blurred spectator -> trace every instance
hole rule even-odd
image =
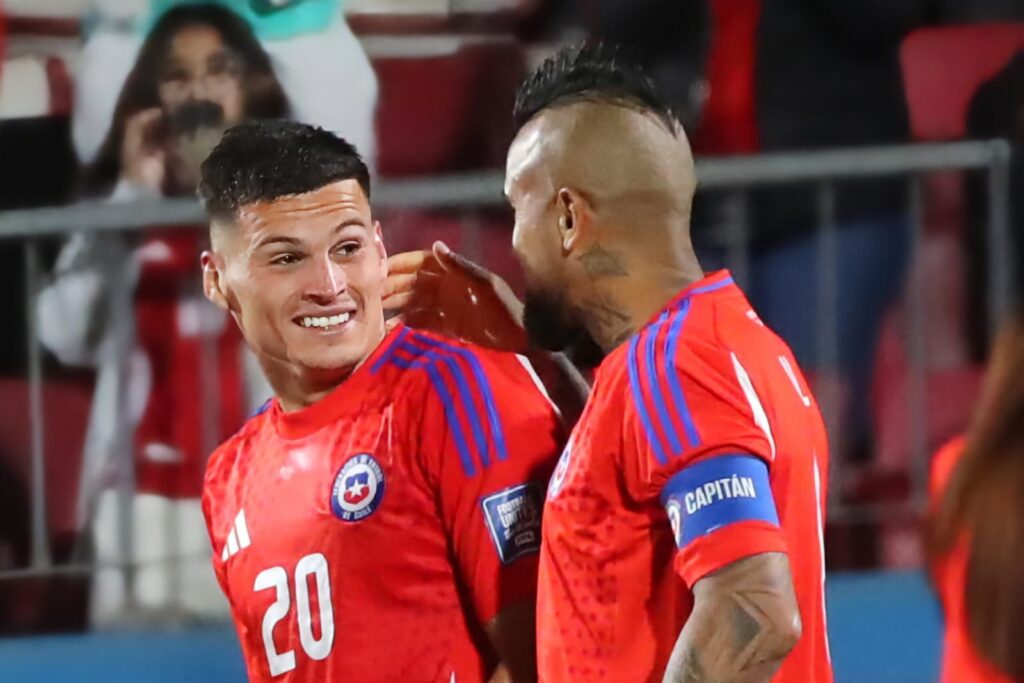
[[[1012,683],[1024,680],[1024,650],[1020,649],[1024,616],[1024,577],[1020,570],[1024,557],[1024,498],[1020,495],[1024,485],[1024,385],[1024,308],[1018,307],[1007,319],[993,349],[981,394],[965,436],[954,440],[937,454],[931,466],[931,497],[928,523],[929,569],[944,611],[945,621],[941,680],[945,683]]]
[[[828,288],[818,265],[822,240],[815,187],[776,188],[755,194],[751,289],[754,301],[766,322],[788,340],[804,366],[827,372],[836,370],[844,398],[829,407],[841,454],[865,458],[871,449],[868,397],[871,370],[883,315],[899,292],[908,263],[910,247],[906,184],[903,179],[877,179],[835,183],[836,259],[835,269],[836,367],[827,367],[828,359],[820,358],[818,335],[824,324],[819,298]],[[897,49],[903,37],[925,19],[919,8],[904,2],[845,3],[840,0],[763,0],[757,45],[756,103],[760,147],[765,151],[892,144],[909,142],[909,124]]]
[[[116,569],[98,572],[92,610],[98,621],[118,615],[123,601],[148,607],[174,606],[201,613],[220,610],[219,592],[203,557],[207,544],[198,500],[207,453],[240,425],[245,410],[242,393],[244,356],[237,328],[224,313],[206,303],[196,271],[201,243],[197,232],[181,231],[149,235],[143,240],[118,235],[76,234],[60,252],[52,284],[41,293],[39,304],[40,337],[64,363],[96,367],[97,380],[85,449],[78,514],[84,524],[92,519],[99,562],[151,562],[169,554],[193,557],[193,564],[170,562],[144,567],[130,586]],[[173,8],[160,18],[142,47],[120,95],[109,131],[95,162],[85,171],[85,191],[115,201],[193,193],[199,166],[224,129],[248,117],[277,118],[288,114],[288,104],[267,57],[246,23],[230,11],[210,4]],[[260,372],[246,373],[251,396],[263,399],[268,395]],[[127,513],[134,519],[134,537],[126,542],[119,524]]]
[[[981,140],[1001,138],[1010,140],[1014,147],[1011,169],[1010,212],[1011,263],[1016,275],[1015,294],[1019,300],[1024,290],[1024,50],[995,76],[981,86],[972,100],[967,115],[968,137]],[[970,346],[975,361],[984,361],[989,343],[991,309],[989,305],[988,212],[987,179],[980,174],[972,174],[968,181],[968,228],[964,233],[968,258],[968,303],[967,310]]]
[[[357,146],[372,165],[376,154],[374,115],[378,91],[377,79],[367,56],[346,22],[339,0],[205,0],[229,9],[248,20],[272,61],[274,70],[290,100],[292,118],[337,132]],[[115,101],[146,32],[163,12],[173,6],[197,4],[196,0],[94,0],[94,11],[87,23],[90,27],[78,70],[74,133],[79,157],[85,163],[92,163],[111,123]]]

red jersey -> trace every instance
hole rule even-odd
[[[687,288],[654,320],[606,358],[597,371],[591,397],[552,476],[545,507],[538,593],[539,674],[543,683],[605,681],[661,681],[675,643],[693,607],[692,585],[709,573],[748,556],[768,552],[787,552],[803,626],[802,637],[772,681],[824,683],[832,680],[825,623],[823,542],[828,445],[822,417],[788,347],[762,324],[727,272],[719,272]]]
[[[968,630],[965,591],[968,563],[968,547],[964,539],[936,566],[932,568],[933,578],[938,589],[945,615],[945,628],[941,683],[1013,683],[1012,679],[1005,675],[981,658],[972,644]],[[935,456],[932,466],[931,491],[933,503],[937,502],[944,491],[956,463],[963,453],[964,439],[959,437],[948,444]]]
[[[400,326],[386,337],[369,359],[333,392],[307,409],[285,413],[276,401],[215,452],[208,466],[202,502],[215,554],[214,570],[229,601],[251,681],[483,682],[496,664],[481,628],[507,605],[534,598],[544,486],[562,444],[556,413],[529,369],[517,356],[484,350]]]

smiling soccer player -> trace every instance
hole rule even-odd
[[[561,445],[562,430],[555,411],[524,361],[512,354],[485,350],[399,325],[386,332],[382,300],[388,268],[380,225],[372,219],[368,170],[351,145],[325,131],[289,122],[252,122],[231,128],[204,164],[200,191],[211,218],[212,250],[203,256],[205,290],[212,301],[232,313],[277,394],[267,408],[213,454],[208,467],[203,502],[215,555],[213,568],[231,605],[251,681],[463,682],[534,680],[534,609],[543,487]]]

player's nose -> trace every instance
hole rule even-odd
[[[312,301],[323,304],[331,303],[347,290],[347,278],[343,267],[332,259],[329,254],[317,259],[313,265],[310,280],[306,290],[306,297]]]

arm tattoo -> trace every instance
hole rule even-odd
[[[620,277],[627,276],[628,272],[623,263],[620,254],[604,249],[600,244],[595,244],[578,257],[585,271],[592,280],[604,277]]]
[[[764,553],[736,562],[701,580],[694,587],[695,607],[681,634],[665,674],[665,683],[741,683],[767,682],[799,638],[800,627],[799,614],[786,555],[779,553]]]
[[[678,682],[682,683],[700,683],[708,680],[702,667],[701,662],[694,648],[691,647],[685,652],[683,660],[680,665]]]

